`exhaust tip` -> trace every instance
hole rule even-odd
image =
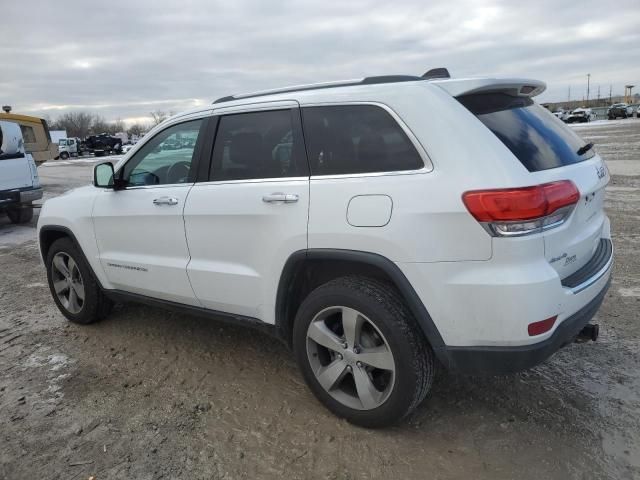
[[[594,341],[594,342],[598,339],[599,333],[599,324],[587,324],[578,334],[575,341],[578,343],[581,343],[589,341]]]

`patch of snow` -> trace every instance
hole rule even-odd
[[[618,289],[619,294],[624,297],[640,297],[640,287],[623,287]]]
[[[31,226],[21,225],[11,225],[13,224],[2,225],[2,220],[0,220],[0,251],[2,251],[2,247],[19,245],[35,239],[36,237],[35,229]]]

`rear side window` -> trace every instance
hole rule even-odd
[[[214,147],[210,180],[234,180],[306,176],[308,172],[301,133],[299,129],[299,119],[295,121],[297,110],[283,110],[267,111],[233,114],[221,116]]]
[[[23,135],[24,143],[36,143],[36,136],[33,127],[21,125],[20,127]]]
[[[555,168],[580,162],[594,156],[594,149],[589,150],[582,155],[576,153],[586,143],[568,127],[547,110],[526,97],[517,97],[501,93],[484,93],[458,97],[459,101],[469,110],[488,128],[492,131],[529,171],[533,172]]]
[[[380,107],[372,105],[342,105],[336,106],[306,107],[302,109],[305,137],[312,175],[326,175],[415,170],[424,166],[423,161],[406,134],[390,114]]]

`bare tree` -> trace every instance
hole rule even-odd
[[[168,118],[168,114],[163,111],[158,110],[150,112],[150,115],[152,119],[152,126],[155,126],[161,123]]]
[[[128,128],[127,133],[130,135],[134,135],[140,137],[142,136],[142,134],[149,130],[149,126],[138,123],[134,123]]]
[[[125,132],[126,128],[124,123],[121,118],[117,119],[111,123],[109,131],[110,134],[115,134],[121,132]]]
[[[111,126],[103,117],[99,115],[94,115],[91,127],[91,131],[94,135],[98,135],[102,133],[109,133]]]
[[[93,115],[86,112],[69,112],[62,115],[50,124],[50,129],[57,130],[65,130],[68,137],[78,137],[83,139],[89,134],[93,119]]]

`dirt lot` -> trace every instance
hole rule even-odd
[[[108,321],[85,327],[69,324],[53,305],[37,252],[33,227],[14,227],[0,220],[0,479],[104,479],[315,478],[338,479],[391,478],[581,479],[600,478],[625,479],[640,478],[640,254],[640,120],[630,119],[575,127],[582,136],[595,142],[613,174],[606,205],[612,222],[617,257],[612,287],[595,321],[602,326],[598,343],[571,345],[534,370],[513,376],[489,378],[440,375],[430,395],[409,422],[388,430],[372,431],[356,428],[328,413],[305,387],[290,354],[277,341],[255,332],[141,306],[119,306]],[[91,161],[40,167],[41,178],[50,197],[89,180]]]

